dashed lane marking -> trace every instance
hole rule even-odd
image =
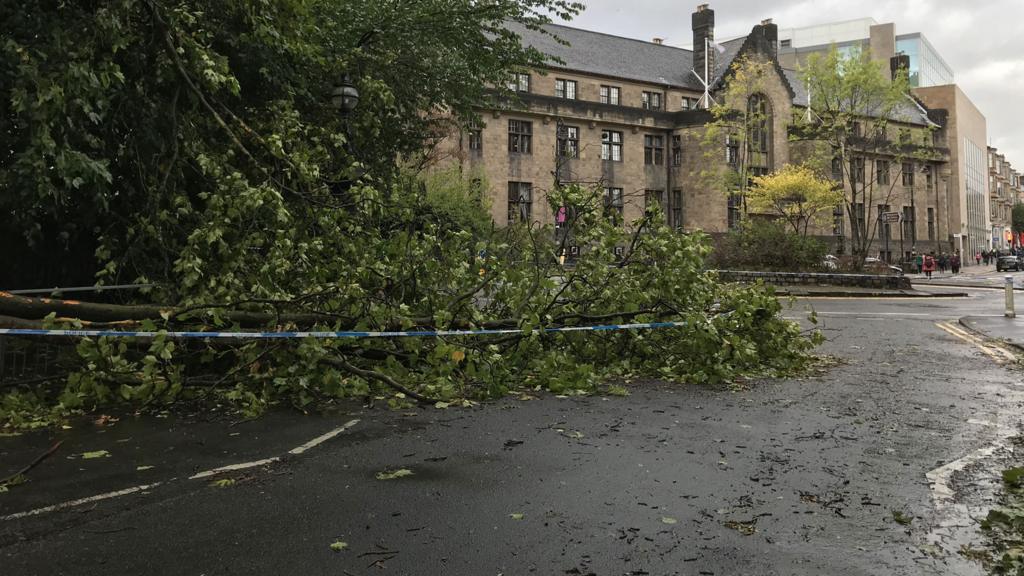
[[[79,499],[73,500],[28,511],[11,514],[0,517],[0,521],[7,521],[54,512],[90,503],[143,492],[174,482],[176,477],[166,481],[133,487]],[[276,456],[259,460],[223,466],[199,472],[187,478],[191,480],[196,480],[211,477],[219,474],[263,466],[281,461],[282,457]],[[358,418],[348,422],[299,446],[288,451],[288,455],[300,455],[339,435],[359,423]]]
[[[5,521],[13,520],[30,516],[38,515],[78,506],[90,503],[146,491],[161,485],[162,483],[158,482],[151,484],[138,486],[117,491],[69,501],[24,512],[16,513],[1,517],[0,520]]]

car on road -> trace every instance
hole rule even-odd
[[[1005,271],[1021,271],[1024,267],[1019,257],[1010,255],[999,257],[996,264],[996,269],[998,272]]]
[[[878,258],[872,257],[866,257],[864,263],[864,271],[874,274],[883,274],[901,276],[903,275],[903,269],[898,266],[890,265]]]

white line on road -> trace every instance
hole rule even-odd
[[[318,437],[304,444],[289,451],[289,454],[298,455],[331,439],[359,423],[359,419],[354,419],[341,426]]]
[[[265,459],[229,465],[224,466],[200,472],[193,475],[188,478],[190,480],[200,479],[212,476],[226,472],[232,472],[270,464],[280,461],[280,457],[273,457]]]
[[[937,509],[944,508],[954,497],[954,491],[949,485],[949,480],[953,473],[965,469],[968,465],[988,457],[1000,450],[1009,450],[1012,454],[1013,446],[1001,441],[990,446],[979,449],[959,459],[926,473],[926,477],[930,483],[932,491],[933,501]],[[1011,436],[1014,431],[1007,431],[1007,436]]]
[[[949,322],[939,322],[936,326],[954,336],[975,346],[998,363],[1001,364],[1017,362],[1017,358],[1014,353],[995,343],[988,342]]]
[[[8,515],[0,517],[0,521],[6,521],[53,512],[90,503],[138,493],[164,485],[169,484],[177,479],[173,478],[164,482],[158,482],[146,485],[142,485],[61,503],[23,512]],[[257,467],[279,462],[282,457],[272,457],[255,461],[228,465],[200,472],[190,476],[188,480],[196,480],[213,476],[218,474]],[[356,418],[289,451],[289,455],[299,455],[337,436],[360,422]]]
[[[0,521],[7,521],[52,512],[85,504],[118,497],[145,491],[161,485],[162,483],[159,482],[151,484],[138,486],[117,491],[69,501],[24,512],[12,514],[6,516],[0,517]]]

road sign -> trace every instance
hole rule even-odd
[[[898,212],[884,212],[879,216],[883,222],[890,223],[896,223],[900,222],[901,218],[901,214]]]

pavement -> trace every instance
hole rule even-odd
[[[969,316],[959,319],[960,324],[975,332],[993,340],[1002,341],[1024,351],[1024,318],[1020,317],[1010,318],[1003,316],[985,316],[979,317]]]
[[[933,286],[947,286],[967,288],[1004,288],[1006,275],[1013,277],[1014,289],[1018,291],[1024,290],[1024,272],[996,271],[995,265],[986,265],[982,264],[963,268],[959,274],[933,272],[932,278],[928,279],[924,274],[905,274],[916,287]]]
[[[807,313],[814,308],[831,362],[802,378],[754,380],[723,388],[650,381],[628,383],[629,397],[564,397],[538,393],[465,407],[389,410],[350,405],[320,416],[283,411],[255,421],[235,422],[225,415],[121,415],[76,423],[72,428],[0,438],[0,474],[13,472],[62,439],[59,451],[29,473],[29,481],[0,494],[0,563],[4,576],[124,574],[557,575],[853,575],[984,574],[981,567],[958,552],[981,539],[976,522],[995,502],[1000,470],[1013,460],[1011,443],[1023,423],[1024,389],[1019,368],[997,359],[955,326],[960,317],[991,318],[1001,314],[1001,293],[971,289],[969,298],[800,299],[785,315],[808,326]]]

